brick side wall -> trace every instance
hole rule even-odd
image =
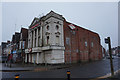
[[[84,62],[88,61],[92,60],[92,61],[101,59],[102,57],[102,47],[100,43],[100,38],[98,34],[90,31],[86,29],[82,28],[78,26],[74,25],[76,27],[75,29],[71,29],[68,25],[72,24],[71,23],[64,21],[64,37],[65,53],[65,62],[68,63],[81,62],[79,61]],[[86,42],[86,46],[85,44]]]

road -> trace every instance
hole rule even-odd
[[[110,73],[110,60],[108,59],[104,59],[100,61],[96,61],[91,63],[84,64],[80,64],[77,66],[76,66],[70,68],[62,69],[52,70],[37,72],[32,71],[26,72],[28,71],[24,72],[2,72],[2,78],[14,78],[15,73],[16,74],[20,74],[20,78],[65,78],[67,77],[66,72],[68,70],[72,71],[71,72],[71,78],[94,78],[106,75],[106,74]],[[120,58],[117,58],[117,57],[113,59],[114,69],[115,72],[117,70],[120,69]]]

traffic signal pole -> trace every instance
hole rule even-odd
[[[111,72],[112,76],[114,76],[114,72],[113,65],[112,57],[111,48],[111,44],[110,37],[108,37],[109,44],[108,42],[109,50],[110,60]]]
[[[110,61],[111,71],[111,75],[114,76],[114,71],[112,58],[111,48],[111,44],[110,37],[108,37],[105,39],[105,43],[108,44],[109,50]]]

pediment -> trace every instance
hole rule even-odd
[[[30,26],[30,27],[35,25],[37,25],[35,24],[39,22],[39,18],[37,18],[35,17],[32,22]]]
[[[61,20],[64,20],[63,16],[54,12],[55,11],[51,11],[46,15],[45,19],[48,19],[49,17],[53,17],[57,18]]]

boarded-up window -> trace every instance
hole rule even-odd
[[[91,42],[91,47],[93,47],[93,42]]]
[[[66,37],[66,44],[69,45],[70,43],[70,38]]]
[[[59,36],[56,36],[56,44],[59,44]]]
[[[87,48],[87,41],[85,41],[85,45]]]
[[[73,32],[71,33],[75,35],[75,31],[71,31]]]

